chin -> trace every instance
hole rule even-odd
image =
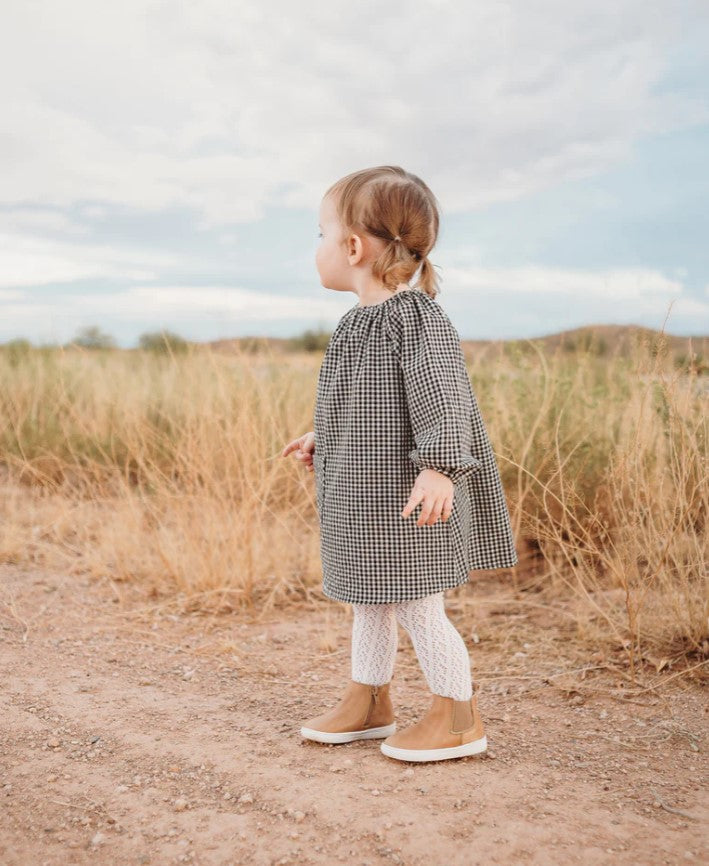
[[[321,278],[321,285],[326,289],[337,292],[345,291],[345,290],[332,282],[325,279]]]

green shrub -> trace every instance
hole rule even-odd
[[[175,333],[167,330],[152,332],[147,332],[140,335],[138,343],[140,349],[161,354],[173,354],[186,352],[189,348],[189,344],[187,340]]]
[[[76,337],[67,346],[76,346],[90,350],[116,348],[116,343],[112,336],[103,332],[96,326],[88,326],[79,330]]]

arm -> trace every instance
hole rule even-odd
[[[418,469],[432,469],[446,476],[454,483],[482,470],[483,463],[472,455],[472,418],[470,384],[458,334],[445,312],[438,306],[418,304],[399,308],[391,318],[392,346],[399,359],[415,445],[409,456]]]

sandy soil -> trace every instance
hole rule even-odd
[[[488,755],[430,764],[407,764],[384,757],[376,741],[330,746],[302,740],[300,721],[335,703],[349,674],[349,608],[332,603],[318,611],[297,611],[271,621],[242,622],[234,616],[176,615],[109,582],[39,573],[0,566],[0,646],[4,684],[0,720],[0,864],[36,864],[358,864],[665,864],[703,862],[708,802],[705,752],[706,702],[698,687],[681,676],[658,692],[622,699],[615,681],[592,667],[575,675],[576,688],[554,674],[564,669],[561,659],[547,659],[542,671],[532,649],[468,640],[490,747]],[[430,701],[407,635],[402,631],[392,693],[400,727],[416,720]]]

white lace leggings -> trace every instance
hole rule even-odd
[[[387,684],[392,678],[398,642],[397,620],[406,630],[412,641],[419,663],[432,693],[460,700],[469,700],[472,696],[472,684],[470,660],[465,642],[445,612],[443,591],[417,599],[397,603],[353,604],[352,651],[352,679],[358,682],[375,685]]]

